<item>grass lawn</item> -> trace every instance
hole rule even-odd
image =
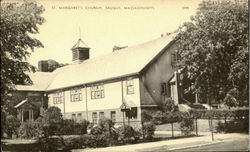
[[[16,139],[3,139],[2,141],[1,139],[2,149],[2,150],[8,152],[6,151],[17,152],[30,152],[39,151],[40,149],[39,145],[36,142],[36,140],[32,140]]]
[[[201,132],[209,132],[209,124],[207,119],[198,119],[198,131]],[[156,127],[156,131],[171,131],[171,124],[163,124],[161,125],[157,125]],[[179,126],[181,125],[178,123],[174,123],[173,125],[174,131],[180,131]],[[213,120],[213,123],[214,131],[216,127],[219,120]]]

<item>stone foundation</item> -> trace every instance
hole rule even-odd
[[[100,119],[100,112],[103,112],[105,117],[111,119],[111,112],[115,112],[116,121],[115,122],[115,127],[118,127],[123,125],[123,124],[132,126],[132,127],[136,128],[140,128],[141,126],[141,111],[139,110],[137,110],[137,116],[138,117],[129,119],[126,116],[125,111],[124,113],[120,110],[122,109],[107,109],[103,110],[94,110],[86,112],[86,111],[71,112],[67,112],[64,114],[63,115],[64,119],[74,119],[72,118],[74,113],[76,117],[76,121],[80,121],[84,119],[89,121],[89,122],[93,123],[93,119],[92,115],[93,113],[97,113],[97,124]],[[77,118],[78,114],[81,114],[81,119]],[[138,109],[140,109],[139,107]]]

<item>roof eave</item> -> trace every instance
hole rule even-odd
[[[115,77],[108,78],[106,79],[102,79],[95,81],[93,81],[85,83],[75,85],[59,88],[47,89],[46,92],[52,92],[58,90],[66,89],[71,88],[82,86],[88,86],[92,84],[100,83],[108,81],[123,79],[127,77],[135,76],[139,76],[139,72],[135,72],[135,73],[128,74]]]

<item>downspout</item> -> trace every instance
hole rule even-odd
[[[175,76],[176,80],[175,84],[176,82],[176,89],[177,93],[176,91],[177,96],[176,94],[177,101],[177,105],[180,104],[179,99],[179,87],[178,82],[179,84],[178,79],[178,69],[177,72],[175,70]]]
[[[66,118],[65,113],[66,113],[65,106],[65,92],[63,90],[63,98],[64,110],[64,118]]]
[[[87,86],[85,85],[84,84],[85,88],[85,96],[86,100],[85,98],[86,102],[86,118],[88,121],[88,110],[87,97]]]
[[[124,100],[123,87],[123,80],[121,78],[121,83],[122,97],[122,104],[124,104]],[[125,122],[124,111],[122,111],[123,113],[123,125],[125,125]]]
[[[43,96],[41,98],[42,100],[41,106],[43,109],[44,105],[44,99],[45,93],[41,95]],[[40,111],[39,112],[41,116],[41,108],[39,109]]]

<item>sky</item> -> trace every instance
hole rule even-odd
[[[72,63],[72,54],[71,49],[76,43],[80,37],[90,48],[90,58],[92,58],[112,52],[113,46],[131,46],[152,40],[161,36],[161,34],[175,31],[183,23],[190,20],[190,16],[195,14],[197,8],[200,0],[119,0],[73,0],[69,1],[65,0],[37,0],[38,4],[44,5],[45,10],[42,16],[47,20],[43,25],[39,26],[39,34],[33,36],[43,42],[44,48],[37,48],[28,59],[28,62],[35,66],[37,66],[38,61],[52,59],[60,63]]]

